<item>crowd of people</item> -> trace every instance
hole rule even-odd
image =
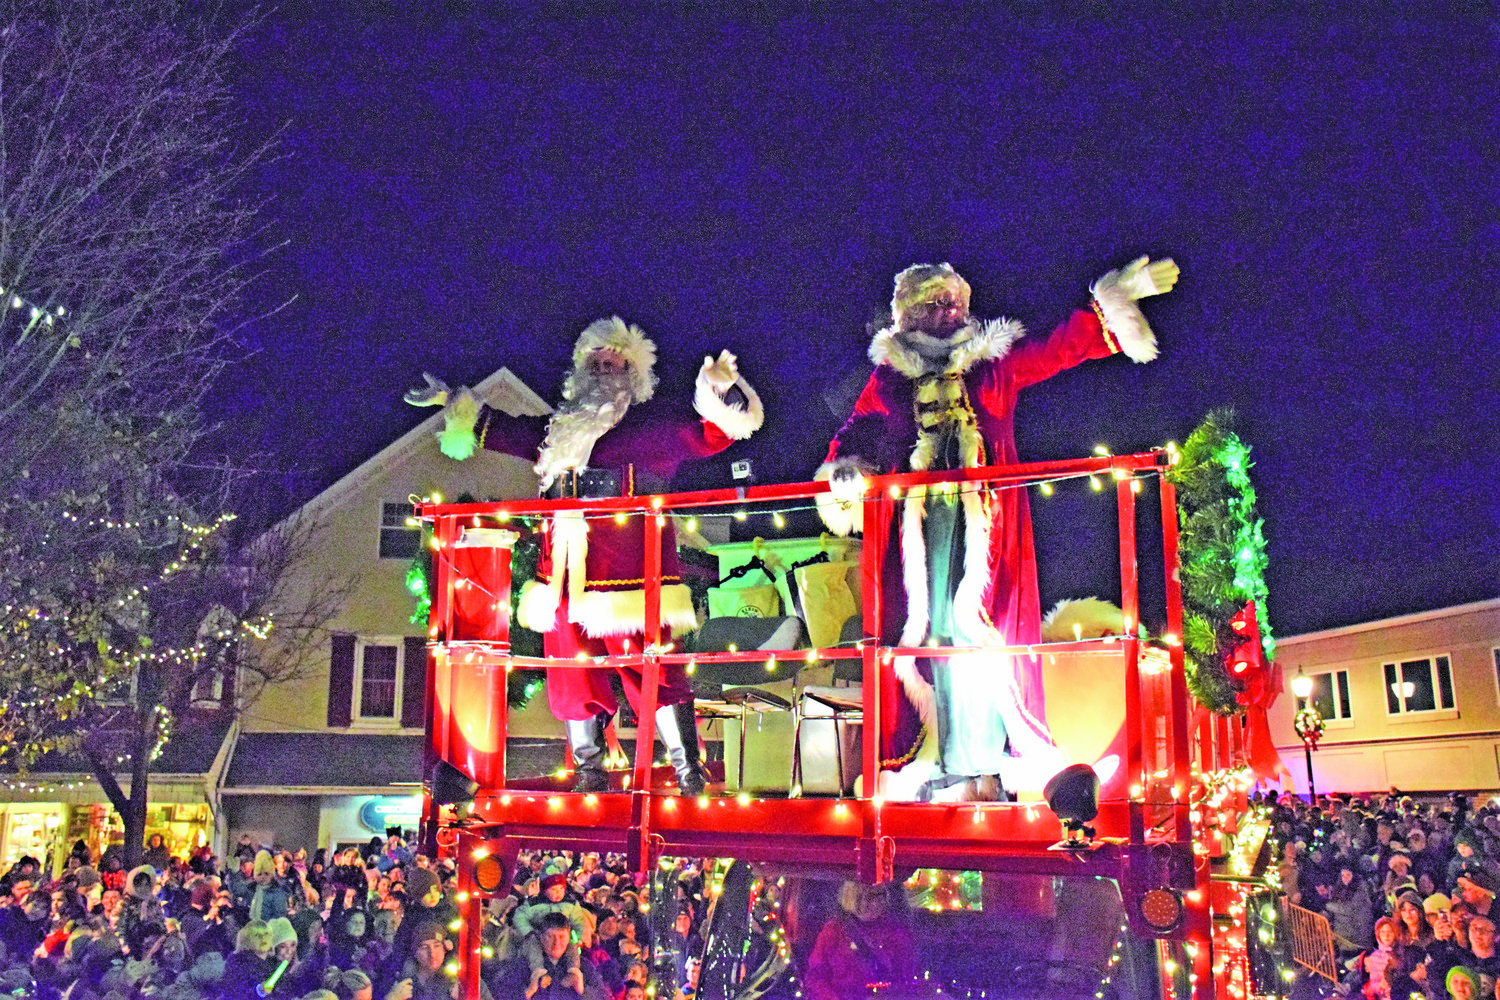
[[[150,839],[142,865],[126,870],[116,849],[96,860],[80,840],[55,878],[35,858],[23,857],[0,878],[0,993],[63,1000],[245,1000],[264,996],[328,1000],[447,1000],[458,992],[452,950],[459,925],[451,861],[431,861],[394,834],[334,853],[264,848],[244,838],[225,863],[205,849],[174,859],[157,836]],[[687,1000],[693,990],[703,877],[691,866],[676,883],[682,915],[653,954],[644,889],[636,887],[621,858],[555,853],[522,855],[515,870],[515,892],[489,902],[482,936],[484,993],[495,1000],[638,1000],[651,996]]]
[[[1500,806],[1494,799],[1476,808],[1461,794],[1422,803],[1410,797],[1392,795],[1373,798],[1329,796],[1312,803],[1285,797],[1274,805],[1273,826],[1282,854],[1278,862],[1282,884],[1291,902],[1327,916],[1340,955],[1340,993],[1349,996],[1401,1000],[1414,996],[1438,1000],[1493,1000],[1500,965],[1495,943],[1496,895],[1500,888]]]

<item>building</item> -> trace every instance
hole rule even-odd
[[[221,844],[234,844],[243,832],[262,843],[332,847],[365,843],[391,826],[413,829],[419,816],[426,656],[425,623],[412,624],[413,601],[405,577],[421,543],[421,530],[411,521],[413,497],[472,495],[477,501],[534,495],[536,479],[527,462],[484,450],[460,464],[440,454],[434,439],[442,418],[436,413],[315,497],[297,513],[308,538],[304,555],[285,583],[289,594],[307,598],[323,586],[348,587],[337,613],[328,621],[329,641],[298,678],[269,687],[241,714],[221,789]],[[533,406],[545,405],[505,368],[473,387],[480,397],[496,403],[503,396]],[[560,729],[540,703],[512,715],[512,733],[560,738]]]
[[[0,871],[28,855],[58,866],[76,841],[83,840],[97,858],[109,844],[121,841],[124,826],[83,758],[62,753],[43,756],[25,776],[10,772],[0,778]],[[218,791],[231,750],[233,729],[230,713],[206,703],[181,720],[152,767],[144,837],[160,833],[171,850],[180,857],[213,840],[219,806]],[[128,769],[116,776],[127,795],[130,788]]]
[[[1317,791],[1373,791],[1500,790],[1500,598],[1279,639],[1275,657],[1284,670],[1287,689],[1269,711],[1273,739],[1300,792],[1307,789],[1305,754],[1292,725],[1298,705],[1289,683],[1300,670],[1315,681],[1310,700],[1325,720],[1325,731],[1312,760]]]

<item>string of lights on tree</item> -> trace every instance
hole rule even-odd
[[[44,710],[65,720],[91,705],[109,701],[140,667],[150,665],[196,669],[220,656],[242,636],[264,641],[274,627],[271,615],[239,620],[195,637],[193,644],[155,648],[148,634],[136,633],[133,646],[121,646],[108,638],[109,630],[99,628],[98,599],[81,599],[66,603],[55,602],[47,607],[4,605],[2,609],[14,640],[7,645],[13,659],[17,654],[33,664],[39,659],[98,665],[91,682],[75,675],[63,690],[41,690],[4,700],[5,713],[18,717]],[[156,587],[187,571],[205,558],[208,545],[237,515],[226,513],[205,524],[190,524],[176,517],[136,519],[89,516],[65,509],[57,517],[59,523],[74,531],[102,532],[137,539],[143,534],[165,530],[182,538],[175,552],[160,565],[153,581],[141,581],[105,601],[115,610],[138,608]],[[172,733],[173,715],[164,705],[152,709],[153,742],[150,753],[152,761],[159,759]],[[66,749],[70,742],[64,738],[47,744],[51,749]],[[116,765],[130,761],[130,752],[114,755]]]

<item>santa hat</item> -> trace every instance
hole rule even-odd
[[[629,366],[631,396],[636,404],[652,398],[656,382],[653,370],[656,358],[656,346],[636,324],[627,324],[619,315],[594,321],[580,333],[573,350],[573,366],[575,370],[583,368],[590,354],[597,350],[608,349],[620,354]],[[564,396],[571,398],[570,380],[564,388]]]
[[[543,892],[553,887],[566,887],[567,883],[567,876],[560,873],[548,875],[540,881],[540,887]]]
[[[915,264],[897,274],[891,305],[892,319],[898,327],[906,311],[912,307],[928,301],[944,292],[951,293],[961,301],[966,311],[969,307],[971,292],[969,284],[947,262],[939,265]]]

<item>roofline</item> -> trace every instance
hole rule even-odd
[[[281,522],[278,527],[295,518],[313,515],[342,499],[387,465],[394,458],[409,451],[418,443],[436,434],[441,427],[443,414],[446,408],[440,407],[431,415],[358,465],[308,501]],[[481,400],[507,376],[521,380],[503,366],[472,387],[471,391]]]
[[[1398,616],[1292,636],[1279,637],[1275,640],[1278,647],[1289,644],[1346,636],[1382,629],[1422,623],[1456,616],[1500,609],[1500,597]]]

